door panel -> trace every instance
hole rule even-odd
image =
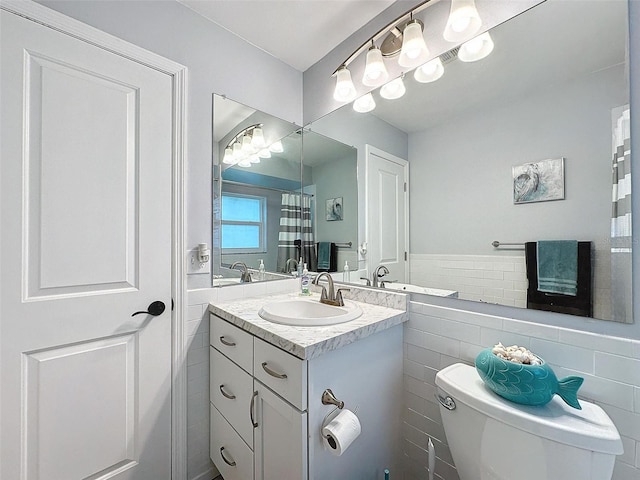
[[[408,206],[408,191],[404,189],[408,179],[408,162],[367,145],[366,172],[366,199],[367,239],[368,249],[367,256],[369,279],[378,265],[385,265],[391,272],[384,279],[405,282],[408,277],[405,255],[408,250],[407,222]]]
[[[171,306],[172,84],[171,76],[13,14],[0,10],[2,55],[0,59],[2,160],[0,174],[0,199],[2,206],[0,301],[1,449],[0,478],[32,480],[116,479],[121,480],[169,479],[171,475],[171,309],[156,317],[144,314],[131,317],[157,299]]]

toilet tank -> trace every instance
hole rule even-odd
[[[458,363],[441,370],[436,377],[436,383],[441,401],[440,409],[448,444],[461,480],[611,480],[616,455],[623,453],[621,438],[617,430],[605,412],[597,405],[581,400],[582,410],[573,409],[556,396],[545,406],[527,406],[514,403],[500,397],[486,388],[474,367]],[[445,407],[447,396],[453,400],[455,407],[451,410]]]

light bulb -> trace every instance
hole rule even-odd
[[[334,92],[334,100],[341,102],[351,102],[357,95],[354,84],[353,84],[350,73],[346,66],[342,65],[335,74],[336,76],[336,86]]]
[[[380,94],[383,98],[388,99],[396,99],[401,97],[405,94],[406,90],[403,82],[402,77],[399,77],[381,87]]]
[[[246,168],[251,167],[251,163],[249,159],[247,158],[243,159],[236,165],[238,165],[241,167],[245,167]]]
[[[229,147],[227,147],[224,154],[223,161],[224,164],[233,164],[235,163],[235,159],[233,153],[233,149]]]
[[[375,101],[371,93],[368,93],[354,101],[353,105],[353,109],[357,112],[362,113],[366,113],[375,109],[376,105]]]
[[[488,56],[494,50],[494,44],[488,31],[482,34],[463,44],[461,46],[458,52],[458,59],[464,62],[472,62],[480,60]]]
[[[416,20],[411,20],[404,29],[402,46],[399,59],[398,60],[399,65],[408,68],[412,68],[422,64],[428,59],[429,52],[423,37],[421,24]]]
[[[258,156],[261,158],[269,158],[271,157],[271,153],[268,148],[264,148],[258,152]]]
[[[261,149],[265,147],[266,146],[264,138],[263,131],[261,127],[255,127],[253,130],[251,141],[252,146],[256,149]]]
[[[437,80],[443,75],[444,71],[444,67],[440,58],[441,57],[436,57],[436,58],[426,63],[419,67],[415,70],[414,75],[415,80],[421,83],[428,83],[433,82]]]
[[[385,83],[388,78],[388,73],[383,60],[382,54],[379,48],[373,46],[367,51],[366,61],[366,65],[362,81],[365,86],[377,87]]]
[[[450,42],[461,42],[467,40],[477,33],[482,24],[480,17],[476,8],[474,0],[452,0],[450,13],[443,35],[444,39]]]
[[[245,134],[246,135],[243,135],[241,144],[242,146],[242,152],[246,155],[248,155],[254,152],[254,148],[252,146],[251,142],[251,138],[249,135]]]
[[[281,153],[284,151],[283,146],[280,140],[277,141],[270,145],[269,150],[274,153]]]

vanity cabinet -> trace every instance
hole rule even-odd
[[[398,325],[345,346],[328,351],[310,359],[301,359],[211,313],[210,322],[210,375],[211,425],[210,456],[225,480],[317,480],[329,478],[377,478],[384,468],[396,468],[395,460],[401,457],[400,440],[402,393],[402,326]],[[333,405],[322,405],[322,394],[328,387],[348,408],[356,411],[362,425],[362,433],[342,456],[336,456],[325,447],[321,433],[322,425],[335,414]]]

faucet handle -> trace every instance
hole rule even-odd
[[[334,299],[338,302],[339,306],[344,306],[344,301],[342,293],[344,291],[350,291],[350,288],[339,288],[336,293],[336,298]]]
[[[371,282],[369,278],[364,277],[360,277],[360,280],[365,280],[366,282],[366,286],[371,286]]]

